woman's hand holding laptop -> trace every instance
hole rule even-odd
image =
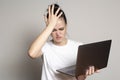
[[[87,76],[89,76],[95,73],[97,73],[101,70],[94,69],[96,68],[93,66],[89,66],[87,70],[85,71],[85,75],[81,75],[77,77],[77,80],[85,80]]]

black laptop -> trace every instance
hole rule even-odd
[[[103,40],[105,41],[101,41],[87,44],[81,45],[78,47],[78,53],[76,63],[76,65],[72,65],[61,69],[58,69],[57,71],[62,73],[65,74],[75,77],[80,76],[78,75],[83,75],[85,74],[85,70],[88,69],[89,66],[95,66],[95,69],[101,69],[107,67],[108,60],[110,51],[111,44],[112,40]]]

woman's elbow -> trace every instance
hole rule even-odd
[[[29,49],[28,54],[28,56],[33,59],[38,58],[40,55],[40,53],[31,51]]]
[[[29,50],[28,52],[28,56],[33,59],[35,59],[36,58],[35,53]]]

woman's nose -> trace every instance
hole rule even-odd
[[[56,31],[56,35],[60,35],[60,31]]]

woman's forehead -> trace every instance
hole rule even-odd
[[[67,26],[66,25],[63,19],[61,18],[59,18],[55,27],[55,28],[59,28]]]

